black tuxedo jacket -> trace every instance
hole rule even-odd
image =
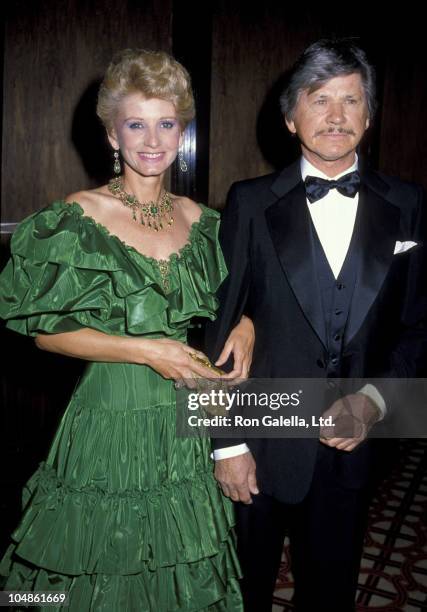
[[[230,331],[244,313],[251,317],[255,325],[256,337],[251,378],[320,378],[326,376],[325,366],[328,356],[326,345],[324,317],[310,238],[311,223],[298,161],[280,173],[235,183],[231,188],[221,224],[220,238],[229,273],[219,292],[220,306],[217,320],[207,327],[207,349],[211,358],[216,359]],[[375,172],[361,164],[359,170],[361,174],[357,226],[358,271],[345,332],[338,377],[353,378],[410,377],[425,376],[427,355],[427,307],[426,222],[422,188]],[[310,484],[319,443],[316,439],[245,439],[257,461],[257,477],[261,490],[286,502],[296,502],[304,497]],[[351,453],[331,449],[330,460],[337,477],[348,487],[364,485],[372,460],[372,444],[363,444]],[[402,253],[394,255],[396,241],[414,241],[418,245]],[[214,449],[233,445],[244,441],[237,439],[213,439]]]

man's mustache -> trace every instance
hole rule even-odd
[[[314,136],[317,136],[325,134],[335,134],[333,133],[351,135],[355,136],[355,132],[351,129],[347,128],[331,128],[324,130],[320,130],[316,132],[315,132]]]

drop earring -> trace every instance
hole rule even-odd
[[[121,167],[118,150],[114,151],[114,162],[113,169],[115,174],[118,175],[121,173]]]
[[[179,150],[178,155],[179,166],[181,171],[183,172],[187,172],[188,168],[188,166],[184,158],[182,150]]]

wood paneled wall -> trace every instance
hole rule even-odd
[[[398,176],[403,179],[420,183],[427,189],[427,55],[425,50],[420,48],[425,35],[417,35],[417,28],[415,23],[411,31],[414,38],[394,46],[389,49],[386,66],[385,80],[380,139],[380,153],[379,166],[387,173]]]
[[[143,47],[171,51],[171,24],[172,0],[117,1],[113,0],[19,0],[10,4],[6,20],[5,31],[2,166],[2,222],[15,222],[56,198],[61,198],[71,192],[94,186],[107,177],[112,163],[111,153],[106,146],[104,134],[95,117],[95,104],[98,82],[115,51],[128,47]]]

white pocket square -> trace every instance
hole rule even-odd
[[[399,254],[405,252],[410,249],[417,245],[418,243],[411,241],[407,241],[399,242],[401,241],[396,241],[394,251],[393,255],[394,254]]]

